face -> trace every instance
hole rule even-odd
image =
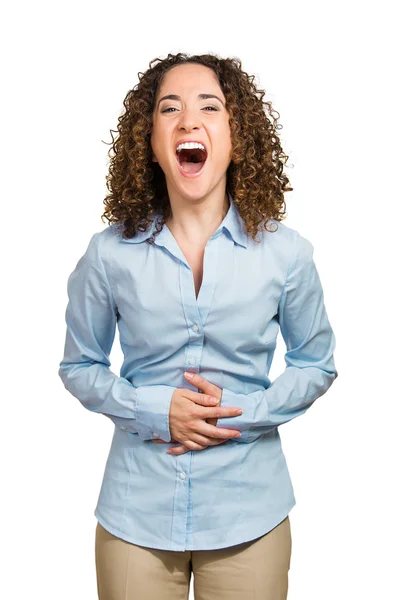
[[[153,124],[151,138],[151,145],[153,153],[153,160],[159,164],[164,173],[170,199],[174,198],[193,199],[207,197],[219,187],[224,192],[226,183],[226,172],[231,160],[232,146],[228,112],[225,108],[225,97],[213,71],[207,67],[195,64],[185,64],[174,67],[167,72],[158,91],[153,116]],[[194,172],[191,176],[184,173],[180,167],[176,151],[179,142],[184,140],[199,141],[205,146],[207,153],[206,159],[200,172]],[[199,165],[185,164],[186,169],[196,171]],[[198,98],[200,94],[213,95],[218,97]],[[177,95],[176,99],[161,99],[168,95]],[[181,158],[190,158],[182,155]]]

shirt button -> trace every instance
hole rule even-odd
[[[193,357],[189,359],[188,362],[188,363],[193,365],[193,363],[194,365],[196,361],[195,358],[194,359]]]
[[[159,433],[157,432],[153,432],[153,436],[156,437],[160,436],[159,435]]]
[[[192,328],[194,332],[198,332],[199,331],[199,327],[196,325],[195,324]]]
[[[126,430],[128,429],[124,426],[120,426],[120,429],[122,430]]]
[[[185,479],[186,477],[186,475],[183,471],[181,474],[180,472],[180,477],[181,479]]]

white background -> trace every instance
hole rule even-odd
[[[125,96],[152,59],[181,51],[240,57],[244,71],[256,75],[256,82],[280,114],[282,147],[289,156],[287,172],[295,191],[286,195],[288,216],[285,222],[313,242],[315,260],[323,283],[326,308],[337,339],[335,358],[339,378],[305,415],[279,428],[298,503],[290,514],[293,542],[288,600],[404,599],[404,382],[404,217],[404,153],[403,34],[398,2],[249,2],[248,3],[120,2],[19,2],[2,9],[1,164],[2,168],[2,422],[1,449],[2,573],[0,595],[8,600],[23,598],[97,600],[94,557],[95,507],[113,431],[111,420],[87,411],[64,388],[57,374],[64,346],[67,279],[93,234],[107,226],[101,219],[106,182],[109,129],[115,129]],[[274,379],[285,368],[281,335],[270,377]],[[116,338],[112,356],[114,372],[119,371],[121,352]]]

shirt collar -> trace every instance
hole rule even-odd
[[[227,192],[230,204],[229,209],[222,222],[212,237],[217,237],[221,233],[223,228],[225,228],[235,242],[246,248],[247,246],[247,235],[245,231],[244,224],[231,194]],[[120,241],[127,243],[140,243],[146,241],[152,234],[158,216],[156,212],[153,221],[148,229],[144,232],[137,232],[135,237],[127,239],[121,237]],[[164,225],[161,232],[155,237],[155,243],[163,246],[170,231],[164,223]]]

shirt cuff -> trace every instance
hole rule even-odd
[[[135,420],[139,436],[143,441],[159,438],[166,442],[170,442],[171,436],[169,425],[169,414],[172,396],[177,387],[162,385],[153,385],[151,386],[142,386],[136,387]]]
[[[222,417],[217,420],[217,427],[233,429],[237,430],[241,432],[241,436],[237,438],[231,438],[235,441],[245,443],[252,441],[258,437],[250,431],[249,421],[252,417],[251,415],[247,415],[246,412],[248,405],[241,406],[239,401],[241,397],[241,394],[236,394],[223,387],[222,392],[220,407],[239,407],[243,409],[243,414],[231,417]]]

